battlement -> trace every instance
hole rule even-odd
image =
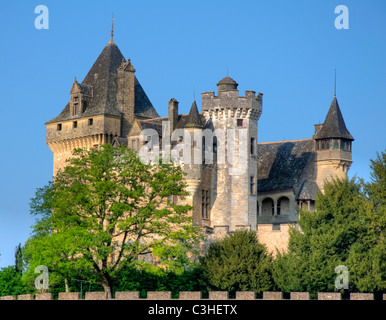
[[[237,291],[234,298],[230,298],[230,294],[226,291],[211,291],[205,296],[203,292],[197,291],[185,291],[173,296],[170,291],[151,291],[147,292],[146,297],[140,297],[140,292],[136,291],[129,291],[125,292],[115,292],[115,298],[111,299],[108,298],[106,292],[85,292],[84,299],[79,292],[60,292],[55,299],[52,293],[25,294],[16,296],[1,296],[0,300],[143,300],[217,300],[311,300],[309,292],[291,292],[285,295],[283,292],[265,291],[261,293],[256,293],[252,291]],[[317,296],[317,300],[343,300],[343,295],[339,292],[319,292]],[[350,293],[348,300],[374,300],[374,293]],[[383,300],[386,300],[386,294],[383,294]]]
[[[245,90],[245,96],[239,96],[239,90],[230,90],[228,91],[219,91],[218,96],[215,96],[214,92],[205,92],[201,94],[202,107],[202,112],[216,110],[232,110],[243,109],[247,110],[251,109],[252,114],[254,112],[260,115],[262,111],[262,100],[263,94],[259,92],[256,97],[256,92],[251,90]]]

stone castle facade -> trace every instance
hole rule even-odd
[[[203,144],[213,152],[215,160],[210,162],[182,164],[187,175],[188,190],[191,195],[187,200],[193,207],[193,224],[204,228],[209,239],[215,239],[235,230],[242,229],[256,231],[260,242],[265,243],[270,251],[285,250],[287,246],[289,226],[296,225],[299,206],[313,210],[317,192],[323,192],[323,184],[332,177],[345,178],[352,162],[351,144],[354,139],[347,129],[335,95],[323,124],[315,125],[315,134],[309,139],[263,143],[258,143],[258,121],[262,112],[263,94],[245,90],[245,95],[240,95],[237,82],[228,76],[217,83],[217,96],[214,91],[201,93],[201,113],[193,100],[189,114],[179,114],[178,100],[172,98],[168,104],[168,117],[160,117],[135,75],[135,70],[130,60],[126,60],[111,36],[109,41],[82,82],[75,79],[70,92],[70,100],[59,115],[46,123],[47,133],[47,143],[53,154],[53,168],[54,174],[65,165],[65,160],[70,157],[74,148],[91,148],[102,144],[125,145],[138,151],[146,142],[141,140],[141,132],[147,129],[157,133],[161,140],[167,138],[162,124],[168,121],[170,133],[180,129],[188,130],[193,137],[195,132],[226,132],[224,137],[199,141],[200,150],[205,150]],[[235,148],[235,157],[240,157],[241,153],[245,155],[246,170],[236,174],[232,173],[232,164],[216,161],[217,151],[224,147],[228,153],[229,144],[222,144],[233,140],[237,146],[241,137],[248,142],[240,149]],[[192,151],[198,144],[193,138],[191,143]],[[229,129],[235,129],[235,136],[228,136]]]

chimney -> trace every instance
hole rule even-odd
[[[170,123],[170,129],[171,133],[175,130],[178,120],[178,101],[174,98],[173,98],[169,101],[168,110],[168,119]]]
[[[130,130],[135,118],[134,114],[135,104],[135,70],[131,63],[130,59],[126,62],[123,58],[123,60],[117,71],[118,73],[118,83],[117,98],[118,104],[123,112],[123,116],[121,130],[121,136],[126,137]]]

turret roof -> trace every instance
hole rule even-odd
[[[117,97],[118,84],[117,77],[117,69],[125,59],[118,47],[112,40],[105,47],[89,71],[81,84],[83,86],[91,87],[92,95],[87,97],[86,107],[81,117],[88,117],[98,115],[111,115],[121,117],[122,111],[118,104]],[[134,114],[140,116],[150,118],[159,116],[154,108],[136,77],[135,78],[135,107]],[[68,103],[61,113],[55,118],[46,123],[60,122],[71,119],[70,104]]]
[[[187,128],[203,128],[203,123],[202,125],[201,117],[198,110],[197,105],[195,100],[194,100],[191,107],[189,114],[185,122],[184,127]]]
[[[341,138],[349,140],[354,140],[354,139],[346,127],[336,96],[334,96],[331,105],[324,122],[320,129],[315,133],[313,137],[316,141],[318,139],[335,138]]]

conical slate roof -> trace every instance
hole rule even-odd
[[[185,122],[184,128],[203,128],[203,126],[199,112],[197,106],[196,101],[194,100],[191,107],[189,114]]]
[[[331,105],[324,122],[320,129],[314,134],[313,138],[316,140],[320,139],[333,138],[340,138],[350,140],[354,140],[354,139],[347,129],[336,97],[334,95]]]
[[[106,115],[121,116],[122,111],[117,102],[117,91],[118,87],[117,74],[117,69],[125,59],[118,47],[114,42],[110,40],[101,53],[93,65],[81,84],[92,88],[92,95],[87,98],[86,107],[81,117],[88,117],[96,115]],[[134,114],[146,117],[159,117],[139,82],[135,77],[135,107]],[[72,118],[70,112],[69,102],[59,116],[48,122],[48,123],[68,120]]]

